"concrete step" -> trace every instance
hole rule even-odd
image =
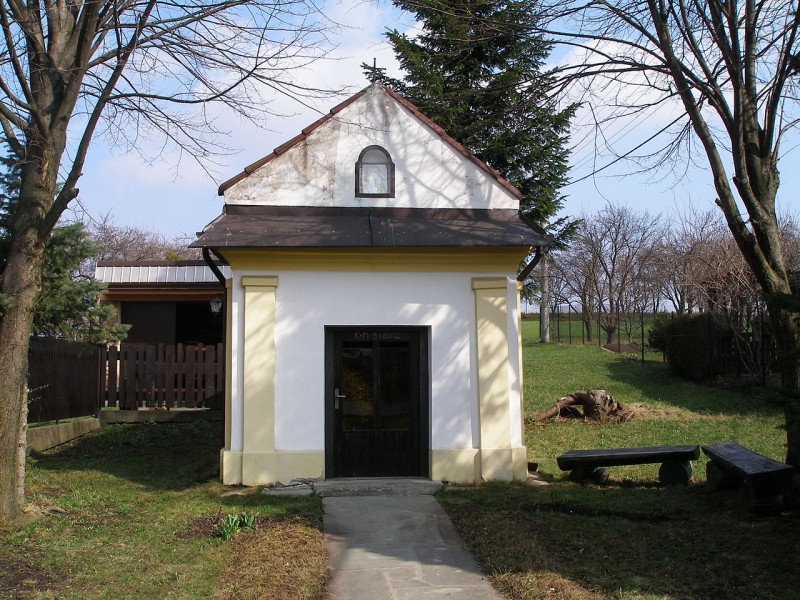
[[[308,495],[312,493],[316,493],[323,497],[399,496],[409,496],[434,495],[443,489],[443,482],[422,478],[343,478],[339,479],[293,481],[288,485],[275,487],[264,492],[269,495]]]

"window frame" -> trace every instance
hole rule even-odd
[[[395,197],[395,165],[388,151],[378,145],[369,145],[362,150],[355,165],[355,196],[361,198],[391,198]],[[362,164],[387,164],[387,177],[388,191],[385,193],[370,193],[362,192]],[[382,153],[387,162],[376,163],[374,162],[364,163],[363,158],[370,150],[376,150]]]

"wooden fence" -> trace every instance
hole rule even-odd
[[[31,338],[29,350],[29,372],[28,385],[29,389],[28,422],[32,423],[94,415],[99,411],[99,383],[98,370],[100,349],[90,344],[53,339]]]
[[[222,406],[224,393],[224,345],[166,345],[124,344],[119,349],[112,347],[101,350],[100,395],[102,405],[112,407],[117,406],[121,409],[156,408],[218,408]]]

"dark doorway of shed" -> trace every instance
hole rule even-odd
[[[224,321],[224,309],[218,314],[214,314],[208,301],[121,301],[121,322],[132,325],[125,342],[130,343],[162,344],[169,345],[179,344],[192,345],[213,345],[224,341],[223,325]]]
[[[327,389],[326,400],[326,475],[333,477],[428,476],[428,338],[426,328],[326,328]]]

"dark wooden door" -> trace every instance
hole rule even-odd
[[[328,420],[327,471],[333,477],[416,476],[427,475],[426,460],[427,425],[423,428],[427,412],[423,407],[422,382],[427,380],[422,371],[427,368],[426,352],[420,350],[424,338],[417,329],[386,329],[337,330],[329,331],[328,360],[333,370],[328,380]]]

